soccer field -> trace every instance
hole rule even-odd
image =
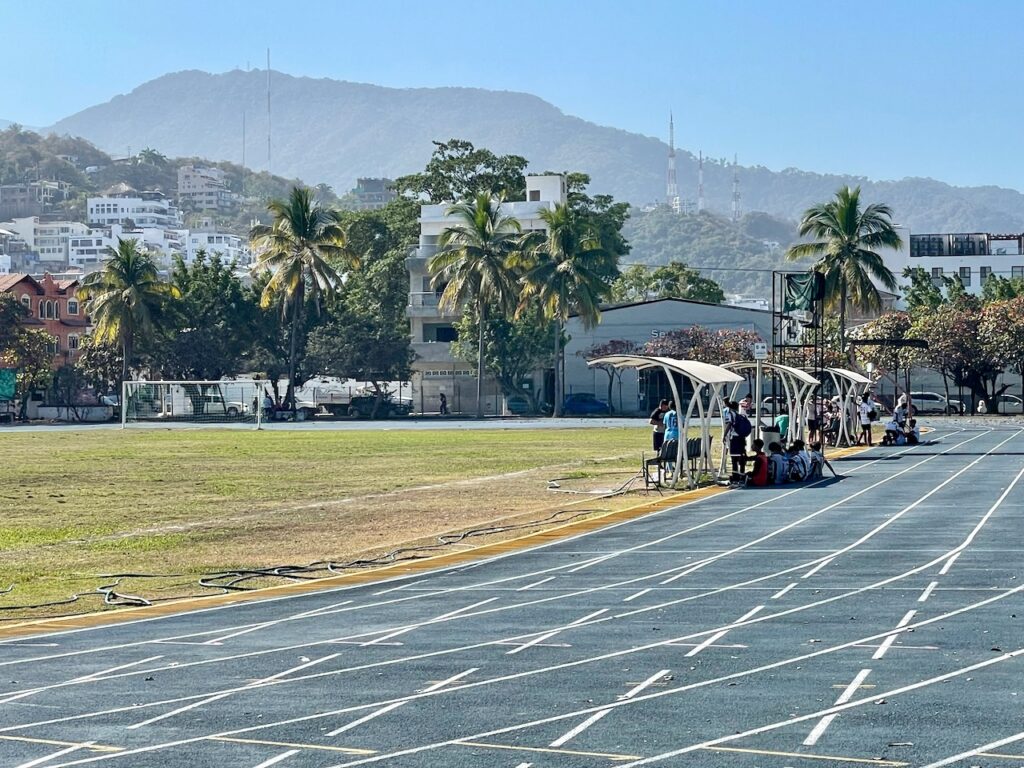
[[[0,607],[69,599],[76,591],[86,595],[73,604],[32,611],[2,611],[0,619],[92,610],[103,604],[95,588],[112,582],[101,575],[124,573],[165,574],[160,578],[125,578],[116,591],[159,598],[209,591],[198,589],[197,576],[226,569],[349,559],[357,555],[380,554],[408,542],[431,543],[434,535],[518,515],[518,522],[537,520],[563,508],[574,514],[582,507],[603,511],[634,502],[622,499],[603,499],[548,491],[548,480],[562,476],[562,491],[614,487],[625,481],[650,441],[646,426],[635,428],[339,431],[111,430],[5,432],[0,440],[0,465],[5,468],[0,500],[4,521],[0,534],[0,589],[14,583],[14,590],[0,597]],[[269,580],[254,580],[244,586],[265,586]]]

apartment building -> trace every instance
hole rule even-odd
[[[409,298],[407,308],[413,349],[417,356],[413,366],[414,407],[429,411],[437,409],[439,395],[445,392],[450,409],[471,412],[476,410],[475,374],[471,365],[454,359],[451,354],[451,343],[458,337],[454,325],[459,315],[442,312],[439,306],[440,292],[431,287],[431,279],[427,266],[429,259],[438,252],[438,240],[443,231],[453,223],[448,214],[451,203],[422,205],[419,221],[421,229],[418,246],[406,260],[410,281]],[[524,231],[547,231],[539,213],[566,201],[565,179],[560,175],[526,176],[527,200],[502,203],[503,212],[518,219]],[[495,385],[491,383],[485,387],[485,412],[500,412],[502,397]]]
[[[192,262],[200,250],[204,251],[209,257],[218,253],[224,262],[235,262],[240,265],[247,265],[252,261],[250,252],[246,240],[239,236],[216,231],[192,230],[187,235],[185,257],[187,262]]]
[[[394,181],[387,178],[358,178],[354,193],[357,200],[357,210],[372,210],[382,208],[398,196],[393,187]]]
[[[89,227],[79,222],[52,220],[47,217],[32,216],[15,218],[0,225],[3,229],[14,233],[18,240],[23,241],[26,249],[35,256],[30,260],[41,271],[60,271],[67,265],[70,239],[88,231]]]
[[[129,192],[122,195],[87,198],[87,213],[88,223],[93,226],[109,226],[115,224],[124,226],[127,222],[139,228],[158,228],[173,229],[182,227],[182,217],[178,208],[160,192]]]
[[[46,180],[38,180],[29,182],[0,185],[0,220],[43,215],[52,210],[54,205],[66,199],[70,186],[67,182]]]
[[[238,202],[240,197],[228,188],[226,171],[216,168],[187,165],[178,169],[178,200],[180,205],[199,211],[231,210]]]

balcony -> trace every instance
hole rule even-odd
[[[450,342],[413,342],[411,345],[416,357],[417,362],[435,363],[439,362],[446,363],[450,363],[454,361],[451,355]]]
[[[458,313],[442,312],[439,307],[440,293],[436,292],[410,292],[406,315],[410,317],[437,318],[453,316]]]

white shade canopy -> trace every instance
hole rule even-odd
[[[872,380],[859,373],[847,369],[833,368],[827,368],[826,371],[855,384],[872,384]]]
[[[819,381],[809,373],[801,369],[789,366],[774,363],[762,362],[762,367],[767,370],[773,370],[790,376],[798,382],[815,387],[820,385]],[[726,363],[721,367],[732,370],[743,370],[756,368],[757,364],[756,361],[745,361]]]
[[[588,360],[588,365],[610,365],[617,368],[632,367],[639,369],[658,367],[678,373],[689,378],[697,385],[717,385],[735,383],[745,381],[743,377],[722,367],[701,362],[663,357],[636,355],[611,355]]]

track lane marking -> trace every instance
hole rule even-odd
[[[390,704],[380,708],[351,722],[330,731],[327,735],[332,737],[348,731],[376,718],[401,707],[409,702],[401,701]]]
[[[994,750],[1010,744],[1016,743],[1024,739],[1024,731],[1016,734],[994,741],[977,748],[963,752],[953,756],[936,761],[921,767],[924,768],[942,768],[968,758],[978,756],[984,753],[990,753]],[[1019,759],[1019,756],[1009,758],[1012,759]],[[1006,755],[998,755],[1001,757],[1010,757]]]
[[[551,576],[538,581],[518,588],[514,591],[525,591],[531,589],[540,585],[551,581],[555,579],[555,576]]]
[[[291,749],[256,765],[254,768],[268,768],[282,761],[299,753],[299,749]]]
[[[608,609],[601,609],[556,629],[543,632],[532,639],[506,652],[506,655],[515,655],[522,651],[539,644],[567,630],[578,626],[602,614],[607,613]]]
[[[829,558],[824,560],[801,576],[801,579],[806,579],[812,576],[817,573],[833,561],[834,558]]]
[[[370,646],[380,644],[395,637],[399,636],[431,624],[440,622],[463,614],[473,609],[496,601],[499,598],[495,597],[486,599],[432,618],[414,626],[391,631],[383,630],[387,633],[373,640],[361,643],[360,646]]]
[[[457,745],[515,751],[561,754],[578,756],[601,757],[616,761],[632,760],[638,757],[633,755],[597,752],[592,752],[555,748],[529,747],[498,744],[475,741],[456,741],[451,744]]]
[[[376,754],[376,750],[351,748],[325,745],[288,742],[242,738],[225,736],[223,737],[213,737],[208,740],[251,745],[290,747],[302,750],[316,750],[356,755],[371,755]],[[52,767],[59,768],[59,766]]]
[[[91,746],[94,743],[90,741],[72,745],[63,749],[41,757],[19,764],[14,768],[32,768],[43,764],[51,760],[81,749]]]
[[[775,600],[780,598],[786,594],[796,586],[798,582],[792,582],[774,594],[770,598],[771,600]]]
[[[900,629],[906,627],[916,613],[916,610],[909,610],[898,623],[895,631],[884,639],[872,656],[872,660],[878,660],[883,658],[886,653],[898,637],[900,633]]]
[[[910,765],[909,763],[875,758],[861,758],[845,756],[825,755],[756,749],[751,748],[723,747],[707,747],[707,751],[786,757],[814,760],[822,760],[836,762],[843,762],[881,766],[889,766],[893,768],[900,768]]]
[[[715,633],[707,638],[691,650],[684,655],[688,658],[695,656],[725,636],[731,630],[727,628]],[[739,624],[749,619],[762,610],[765,606],[761,605],[753,608],[737,620],[734,624]]]
[[[836,700],[835,704],[844,704],[852,698],[870,673],[871,669],[862,669],[846,687]],[[802,743],[805,746],[814,746],[837,716],[837,714],[831,714],[821,718]]]
[[[926,601],[929,597],[935,588],[939,583],[936,581],[931,581],[918,598],[917,602],[922,603]]]

